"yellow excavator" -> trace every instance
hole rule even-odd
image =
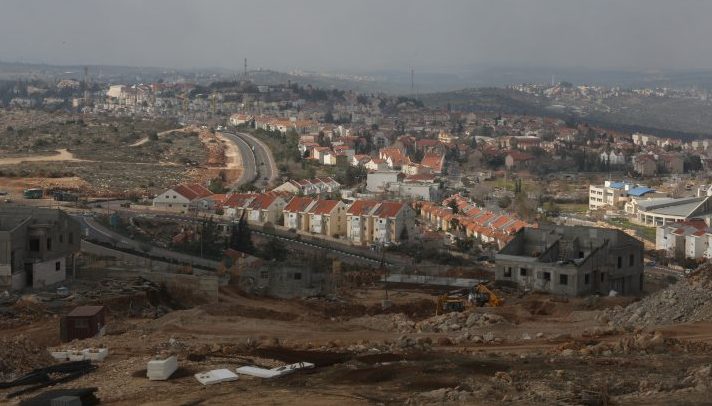
[[[487,306],[492,307],[497,307],[503,305],[503,300],[499,297],[483,283],[479,283],[471,289],[455,291],[439,296],[437,300],[436,315],[453,312],[461,312],[474,306],[481,307]]]
[[[503,300],[500,298],[483,283],[480,283],[474,287],[470,293],[468,300],[475,303],[478,307],[482,307],[486,305],[490,307],[497,307],[503,305]]]

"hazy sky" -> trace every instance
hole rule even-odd
[[[250,66],[277,69],[341,70],[416,69],[433,71],[465,67],[478,64],[610,68],[712,68],[712,1],[678,0],[390,0],[193,0],[2,0],[0,7],[0,60],[70,64],[105,64],[178,67],[210,67],[241,68],[243,58],[247,56]]]

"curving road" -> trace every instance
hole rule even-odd
[[[219,262],[199,257],[192,256],[158,247],[135,240],[131,239],[109,229],[95,221],[93,218],[81,215],[73,215],[80,223],[83,235],[91,239],[113,244],[118,248],[122,247],[149,254],[156,257],[160,257],[170,259],[188,264],[195,264],[214,269],[219,265]]]
[[[277,166],[271,151],[267,145],[256,137],[246,133],[237,133],[221,132],[225,137],[235,143],[238,147],[241,153],[243,160],[243,172],[239,180],[233,186],[233,190],[245,183],[254,182],[258,188],[267,188],[275,183],[278,173]]]

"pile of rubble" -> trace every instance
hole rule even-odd
[[[602,311],[600,321],[609,322],[615,326],[635,326],[660,325],[707,320],[712,320],[712,304],[709,300],[709,293],[712,286],[712,272],[706,269],[693,275],[624,308],[619,306]]]
[[[14,336],[0,339],[0,380],[6,381],[20,375],[33,369],[53,364],[54,362],[46,348],[40,346],[23,335]]]
[[[400,313],[392,314],[383,314],[352,319],[351,323],[368,328],[381,331],[393,331],[401,333],[439,332],[448,333],[467,332],[478,328],[490,326],[506,322],[505,318],[499,315],[490,313],[462,312],[453,312],[428,318],[418,322],[413,321],[404,314]]]
[[[505,318],[499,315],[490,313],[462,312],[461,313],[453,312],[429,318],[415,324],[415,329],[420,332],[454,332],[467,331],[478,328],[485,327],[506,322]]]
[[[705,352],[710,350],[709,345],[699,342],[688,342],[666,337],[659,331],[653,332],[643,332],[632,335],[624,336],[615,341],[609,342],[594,342],[572,341],[559,345],[553,352],[565,357],[582,356],[607,356],[633,354],[656,354],[676,352]]]

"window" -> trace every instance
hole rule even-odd
[[[260,274],[260,278],[263,279],[268,279],[268,271],[261,271]]]
[[[584,251],[579,251],[578,259],[579,258],[584,258]]]
[[[525,268],[520,268],[520,276],[527,276],[528,272],[529,271]]]
[[[588,273],[584,275],[584,284],[588,285],[589,283],[590,285],[590,273],[589,275]]]
[[[618,269],[622,268],[622,258],[623,257],[619,256],[617,258],[617,267]]]
[[[504,271],[504,277],[506,277],[510,278],[512,275],[512,269],[511,267],[507,267]]]
[[[568,275],[565,274],[561,274],[559,278],[559,284],[562,285],[568,285]]]
[[[630,254],[629,257],[629,266],[633,267],[635,262],[635,258],[634,254]]]
[[[69,244],[73,244],[74,238],[73,232],[69,232],[68,237],[68,242]]]
[[[301,280],[302,278],[302,274],[300,273],[294,273],[294,280]]]
[[[52,240],[51,238],[47,238],[46,241],[46,247],[48,251],[52,249]]]
[[[601,282],[603,282],[605,277],[605,274],[601,273],[600,278]]]
[[[37,252],[39,252],[40,248],[40,240],[35,238],[29,240],[29,247],[30,251]]]
[[[60,261],[56,261],[55,264],[55,271],[60,271],[61,269],[61,263]]]
[[[543,279],[546,281],[550,281],[551,279],[551,273],[549,272],[544,272],[543,275]]]
[[[59,243],[63,243],[64,242],[64,238],[63,234],[60,234],[59,237]]]

